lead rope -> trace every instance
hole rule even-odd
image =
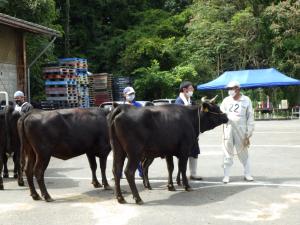
[[[200,106],[198,109],[198,123],[199,131],[198,138],[201,132],[200,129]]]
[[[235,148],[236,152],[235,154],[233,149],[232,155],[231,152],[229,152],[226,145],[225,144],[225,126],[223,123],[223,145],[225,149],[228,154],[233,156],[237,156],[243,151],[244,151],[248,150],[249,146],[248,144],[248,146],[244,146],[240,151],[237,151]],[[231,124],[231,125],[233,129],[234,129],[238,136],[239,136],[240,140],[243,140],[242,136],[239,129],[238,129],[234,123]]]

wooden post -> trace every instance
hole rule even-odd
[[[23,32],[17,32],[16,35],[16,56],[17,76],[17,89],[23,91],[26,96],[27,96],[27,88],[26,69],[26,49],[25,36]]]

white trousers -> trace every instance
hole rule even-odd
[[[245,134],[244,129],[241,128],[236,126],[234,128],[232,125],[228,124],[224,126],[224,135],[223,133],[224,142],[222,147],[224,155],[223,159],[224,173],[225,176],[229,176],[231,166],[232,168],[234,155],[237,155],[240,161],[244,167],[244,175],[246,176],[250,175],[250,165],[248,151],[248,147],[244,147],[244,142]]]

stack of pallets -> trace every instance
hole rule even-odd
[[[76,88],[77,84],[76,77],[76,73],[75,69],[65,67],[61,66],[52,66],[43,68],[43,73],[45,81],[45,89],[47,98],[47,102],[48,102],[58,108],[65,108],[78,107],[78,97]]]
[[[61,66],[70,68],[75,69],[77,84],[78,104],[79,107],[86,108],[90,107],[89,96],[89,90],[88,69],[87,59],[78,58],[62,58],[64,59],[59,59],[59,63]]]
[[[107,73],[101,73],[97,74],[93,74],[89,76],[90,88],[90,102],[91,106],[99,106],[101,103],[113,100],[112,95],[112,75]]]
[[[124,88],[128,86],[131,86],[132,82],[130,78],[128,77],[114,77],[113,82],[113,97],[114,101],[120,101],[124,100],[123,93]]]

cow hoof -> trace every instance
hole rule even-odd
[[[103,186],[98,182],[92,182],[92,183],[95,189],[96,188],[101,188]]]
[[[13,176],[15,179],[18,178],[18,174],[14,174],[14,176]]]
[[[144,188],[147,188],[148,190],[152,190],[152,187],[149,185]]]
[[[18,180],[18,185],[21,186],[25,186],[24,182],[25,181],[21,180],[19,182]]]
[[[8,173],[4,173],[6,174],[3,174],[3,178],[9,178],[9,174]]]
[[[167,188],[168,186],[168,191],[176,191],[175,187],[172,185],[168,185]]]
[[[42,198],[37,194],[33,194],[31,195],[33,200],[38,201],[38,200],[42,200]]]
[[[46,197],[44,198],[46,202],[53,202],[55,200],[53,199],[49,196],[50,197]]]
[[[112,189],[109,184],[105,184],[104,186],[104,190],[112,190]]]
[[[0,190],[4,190],[4,188],[3,184],[0,184]]]
[[[136,199],[136,204],[141,205],[145,204],[144,203],[142,199]]]
[[[125,199],[122,197],[117,197],[117,199],[120,204],[124,204],[127,203]]]
[[[177,180],[177,184],[178,186],[182,186],[182,184],[180,180]]]
[[[192,191],[194,190],[190,187],[185,187],[185,190],[188,191]]]

